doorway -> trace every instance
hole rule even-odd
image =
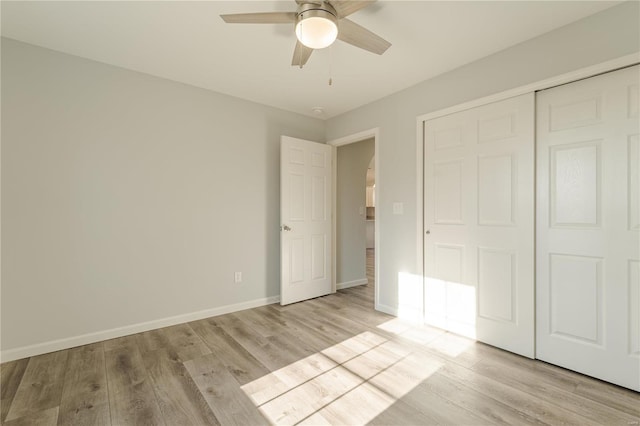
[[[334,176],[335,189],[334,212],[335,221],[334,234],[335,246],[334,250],[336,286],[336,290],[359,287],[376,308],[379,291],[377,278],[379,269],[379,226],[375,216],[375,199],[378,195],[368,194],[367,186],[379,188],[376,153],[378,149],[377,128],[336,140],[327,143],[335,147]]]
[[[375,173],[375,151],[373,156],[372,156],[366,172],[365,203],[365,212],[366,234],[365,238],[366,252],[366,276],[368,281],[368,285],[374,288],[375,284],[375,206],[376,192]]]

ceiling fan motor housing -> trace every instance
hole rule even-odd
[[[308,18],[306,17],[318,16],[325,17],[322,12],[330,13],[337,22],[338,16],[337,12],[331,4],[327,2],[319,2],[315,3],[311,2],[309,3],[303,3],[299,5],[297,12],[298,20]],[[310,14],[306,14],[313,11],[321,11],[321,15]],[[304,17],[301,16],[304,15]]]

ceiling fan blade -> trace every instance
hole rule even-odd
[[[292,60],[292,66],[298,66],[301,68],[304,66],[313,52],[313,48],[308,48],[298,41],[296,43]]]
[[[231,14],[219,15],[226,23],[238,23],[261,24],[270,24],[293,23],[296,19],[296,12],[266,12],[262,13],[253,13]]]
[[[338,14],[338,18],[343,18],[352,14],[372,4],[378,0],[329,0],[329,2],[334,8]]]
[[[383,54],[392,44],[363,27],[348,19],[340,19],[338,24],[339,29],[337,38],[352,45],[379,55]]]

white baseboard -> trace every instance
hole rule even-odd
[[[365,278],[361,278],[363,279],[359,279],[351,281],[336,284],[336,288],[337,290],[344,289],[357,286],[367,284],[369,279]]]
[[[380,304],[376,304],[375,306],[375,310],[394,316],[398,317],[398,310],[396,307],[392,307],[387,305]]]
[[[280,296],[273,296],[209,309],[145,322],[107,330],[70,337],[22,347],[0,351],[0,362],[6,362],[70,348],[156,329],[239,311],[280,302]]]
[[[382,304],[375,304],[375,310],[391,315],[403,320],[416,323],[423,323],[424,319],[422,311],[417,309],[414,307],[395,307]]]

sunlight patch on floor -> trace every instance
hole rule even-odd
[[[446,331],[438,328],[432,327],[427,325],[415,324],[415,322],[407,321],[397,318],[395,318],[379,325],[377,327],[387,332],[392,333],[413,342],[421,344],[426,344],[436,339],[446,333]]]
[[[439,369],[444,364],[430,359],[425,354],[417,354],[375,333],[364,332],[242,386],[243,390],[269,421],[274,424],[361,424],[369,422]]]
[[[475,340],[462,336],[451,333],[446,333],[441,337],[428,344],[429,349],[443,354],[453,358],[457,357],[465,352],[475,344]]]

